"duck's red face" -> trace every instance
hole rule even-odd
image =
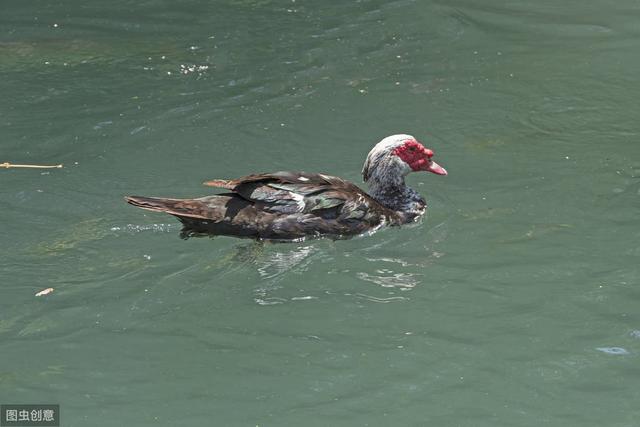
[[[433,151],[425,147],[414,139],[405,142],[393,150],[393,153],[409,165],[410,168],[414,171],[428,171],[440,175],[447,175],[447,171],[431,159],[435,155]]]

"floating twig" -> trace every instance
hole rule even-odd
[[[5,162],[0,164],[0,168],[6,168],[4,169],[13,168],[32,168],[45,169],[58,168],[62,168],[63,166],[62,164],[54,165],[43,165],[21,164],[12,164],[8,162]]]

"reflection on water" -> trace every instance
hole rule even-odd
[[[294,249],[286,250],[274,250],[270,251],[266,254],[264,259],[259,259],[255,261],[259,274],[262,279],[272,279],[284,273],[289,272],[300,273],[304,272],[305,266],[308,265],[308,258],[317,250],[312,246],[301,246]]]
[[[289,250],[290,244],[271,244],[267,243],[268,246],[259,258],[255,259],[253,263],[260,277],[260,286],[254,289],[254,301],[260,305],[266,305],[281,304],[288,301],[305,301],[319,298],[316,296],[304,295],[287,298],[276,296],[277,291],[282,287],[279,283],[287,277],[294,277],[296,281],[300,281],[305,280],[302,275],[307,269],[314,255],[319,253],[320,250],[311,245],[299,246]]]
[[[329,241],[321,240],[309,242],[305,244],[276,244],[266,243],[260,246],[261,250],[252,253],[253,258],[247,268],[256,269],[260,285],[254,289],[255,302],[261,305],[281,304],[292,301],[333,300],[341,295],[346,301],[354,298],[365,301],[381,303],[406,301],[407,296],[393,295],[396,291],[407,292],[424,283],[425,269],[444,254],[434,250],[426,250],[422,253],[413,252],[406,258],[399,258],[398,248],[402,247],[403,231],[398,235],[382,233],[377,242],[371,237],[371,245],[367,245],[364,250],[349,251],[349,246],[362,246],[355,241]],[[306,278],[317,276],[319,280],[315,285]],[[378,288],[371,288],[367,283],[374,283]],[[341,287],[341,283],[349,283],[348,287]]]

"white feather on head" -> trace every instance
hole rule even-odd
[[[395,169],[402,177],[411,172],[411,168],[406,163],[393,153],[394,149],[409,141],[416,141],[413,136],[405,134],[396,134],[384,138],[373,147],[368,154],[362,169],[363,180],[367,183],[373,175],[386,175],[389,169]]]

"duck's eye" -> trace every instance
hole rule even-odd
[[[410,146],[409,149],[410,151],[414,152],[416,151],[416,147],[414,146]]]

